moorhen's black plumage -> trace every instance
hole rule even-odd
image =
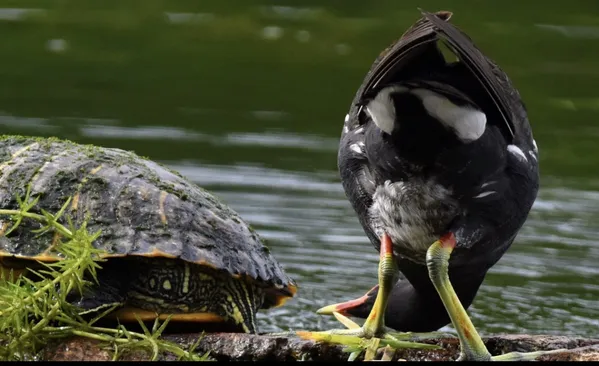
[[[491,359],[464,309],[471,304],[487,272],[509,248],[526,219],[536,197],[539,184],[538,153],[523,101],[506,74],[477,48],[468,36],[449,23],[451,12],[423,13],[423,18],[413,25],[400,39],[377,58],[357,93],[344,123],[338,154],[338,166],[345,192],[371,242],[381,251],[379,285],[363,298],[322,308],[319,313],[340,312],[368,319],[362,329],[345,332],[368,338],[384,336],[383,324],[401,331],[433,331],[452,321],[458,333],[462,347],[462,359]],[[404,277],[395,283],[397,269]]]

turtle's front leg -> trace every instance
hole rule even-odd
[[[124,305],[126,301],[126,298],[121,287],[113,281],[100,281],[99,284],[95,284],[89,288],[85,289],[82,295],[75,290],[68,294],[66,300],[72,304],[82,309],[81,314],[95,313],[99,314],[103,311],[112,308],[116,309]]]

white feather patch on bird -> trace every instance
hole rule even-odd
[[[383,131],[388,134],[391,134],[394,128],[396,115],[394,104],[391,98],[391,93],[406,92],[410,89],[403,86],[391,86],[382,89],[366,106],[366,110],[376,125]]]
[[[483,192],[479,194],[478,195],[473,197],[474,198],[481,198],[497,193],[494,191],[485,191],[487,192]]]
[[[430,115],[438,120],[447,127],[451,128],[462,141],[469,142],[477,140],[484,133],[486,126],[486,115],[482,111],[478,110],[471,106],[458,106],[442,95],[426,89],[419,88],[410,91],[421,99],[425,108]]]
[[[364,130],[364,128],[362,127],[359,128],[354,131],[354,134],[359,134],[363,132]]]
[[[348,125],[344,125],[343,129],[343,133],[347,133],[349,130],[347,126]]]
[[[370,224],[374,232],[380,237],[384,233],[388,234],[396,248],[406,248],[421,254],[419,260],[424,261],[426,251],[433,241],[438,239],[438,232],[440,228],[444,228],[454,219],[458,212],[458,204],[451,196],[451,190],[431,180],[427,181],[417,180],[413,181],[399,181],[395,182],[387,181],[383,184],[378,186],[372,198],[373,202],[369,209]],[[401,253],[406,254],[404,250],[400,250]]]
[[[532,143],[533,141],[534,152],[538,154],[538,147],[536,142],[537,141],[533,139]]]
[[[353,143],[355,144],[350,145],[350,149],[359,154],[363,153],[362,152],[362,149],[360,145],[357,143]],[[363,147],[363,142],[362,145]]]
[[[490,182],[486,182],[481,185],[481,188],[483,188],[492,184],[496,183],[496,181],[488,181]]]
[[[513,144],[509,145],[508,145],[507,149],[510,153],[526,162],[528,162],[528,160],[526,156],[522,150],[517,146]]]
[[[347,123],[349,120],[349,114],[346,114],[344,122]]]

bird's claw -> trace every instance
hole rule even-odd
[[[403,348],[439,349],[442,348],[436,345],[407,341],[401,339],[412,335],[409,333],[392,333],[386,332],[377,337],[369,337],[365,329],[350,319],[339,313],[332,313],[348,329],[335,329],[327,331],[312,332],[308,331],[297,331],[296,333],[300,338],[322,342],[338,344],[345,346],[345,351],[350,352],[350,356],[348,360],[355,360],[365,351],[364,361],[374,360],[380,349],[383,351],[381,360],[388,359],[392,359],[396,349]]]

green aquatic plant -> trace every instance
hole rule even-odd
[[[0,361],[19,360],[35,360],[48,341],[75,336],[90,338],[104,343],[113,350],[113,360],[117,360],[122,354],[128,351],[143,350],[149,352],[151,360],[156,360],[161,353],[170,353],[182,360],[209,360],[208,354],[201,354],[194,352],[200,339],[187,350],[172,342],[160,338],[170,319],[160,322],[157,318],[151,329],[138,319],[142,332],[133,332],[120,324],[115,328],[98,327],[95,323],[116,308],[117,304],[109,304],[93,310],[95,315],[92,319],[90,310],[84,311],[67,301],[67,295],[75,291],[81,294],[87,286],[97,282],[97,271],[101,269],[104,252],[91,245],[101,232],[89,233],[85,223],[76,228],[66,215],[67,227],[59,222],[70,202],[70,197],[55,215],[41,209],[41,214],[30,212],[37,202],[39,198],[32,198],[28,189],[24,198],[17,197],[19,210],[0,209],[0,216],[8,216],[12,222],[12,227],[3,235],[7,236],[19,226],[23,220],[36,220],[42,227],[34,231],[39,234],[51,231],[60,234],[48,254],[61,259],[51,263],[36,262],[37,266],[27,267],[27,275],[17,276],[13,269],[0,271]]]

